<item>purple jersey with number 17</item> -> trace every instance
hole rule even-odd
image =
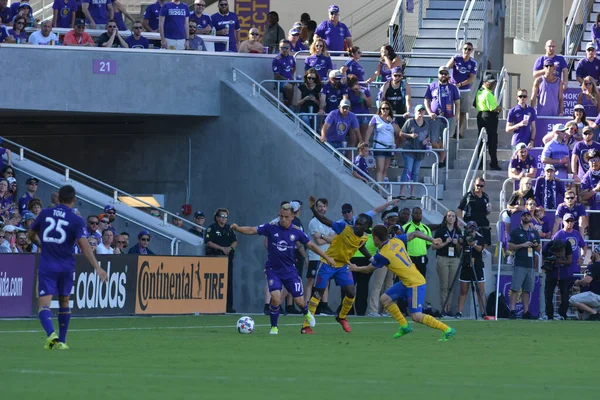
[[[31,230],[37,233],[40,239],[41,245],[41,251],[39,265],[39,270],[52,271],[73,271],[75,262],[72,251],[75,242],[80,238],[86,238],[85,224],[82,218],[75,214],[70,207],[60,203],[56,208],[43,209],[31,227]]]

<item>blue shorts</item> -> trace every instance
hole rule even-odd
[[[343,287],[349,285],[354,285],[354,281],[353,276],[347,265],[340,268],[334,268],[320,261],[318,267],[317,265],[317,270],[314,287],[318,289],[323,289],[327,288],[330,279],[334,279],[337,286]]]
[[[50,271],[42,269],[38,269],[38,293],[39,297],[48,295],[61,296],[70,296],[74,282],[74,271]]]
[[[402,282],[398,282],[385,292],[394,302],[400,298],[407,299],[408,302],[409,312],[412,313],[422,312],[425,301],[426,287],[426,283],[419,286],[410,288],[405,287]]]
[[[302,281],[295,268],[294,269],[279,271],[272,269],[265,269],[265,277],[267,281],[270,292],[280,290],[285,287],[290,294],[295,298],[304,296]]]

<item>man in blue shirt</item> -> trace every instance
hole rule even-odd
[[[562,124],[554,124],[553,129],[554,139],[549,142],[545,145],[541,155],[541,162],[545,164],[551,164],[555,166],[556,170],[556,175],[561,179],[566,179],[569,172],[570,174],[570,152],[568,147],[564,140],[565,136],[565,131],[568,129]]]
[[[114,19],[114,10],[112,4],[112,0],[82,0],[82,11],[86,17],[86,21],[91,29],[106,29],[106,25],[109,19]]]
[[[76,192],[72,186],[68,185],[59,188],[59,206],[42,210],[40,214],[31,227],[28,236],[32,242],[40,244],[41,248],[38,270],[38,293],[39,319],[47,335],[45,349],[51,349],[64,350],[69,348],[66,344],[66,337],[70,319],[69,298],[73,287],[75,262],[72,251],[74,244],[77,243],[99,277],[103,282],[107,282],[107,274],[99,265],[87,241],[84,221],[72,211],[76,201]],[[59,336],[55,333],[52,321],[52,313],[50,305],[53,296],[58,296],[60,306],[58,315],[59,329]]]
[[[144,28],[147,32],[158,32],[159,20],[160,10],[167,0],[158,0],[157,2],[148,6],[147,7],[143,15],[142,24]]]
[[[586,76],[591,76],[597,83],[600,78],[600,60],[596,56],[596,48],[595,43],[591,42],[586,45],[586,57],[578,62],[575,69],[576,73],[576,78],[579,83],[583,85],[583,81]]]
[[[166,49],[179,50],[189,49],[189,32],[188,28],[189,22],[189,10],[187,4],[183,4],[180,0],[173,0],[169,3],[167,3],[160,9],[159,24],[159,30],[161,38],[161,47]]]
[[[280,53],[272,60],[272,67],[275,80],[279,80],[286,81],[293,80],[296,67],[294,56],[290,55],[290,48],[291,44],[289,40],[282,39],[279,44]],[[291,102],[293,97],[293,91],[294,85],[290,83],[283,84],[279,84],[278,87],[279,91],[284,94],[284,101],[288,106]]]
[[[297,242],[307,246],[310,250],[327,260],[330,265],[335,265],[334,260],[323,252],[317,245],[313,243],[305,233],[292,223],[294,216],[292,205],[285,203],[279,209],[279,222],[267,223],[256,227],[231,225],[231,229],[247,235],[261,235],[267,238],[268,257],[265,266],[265,274],[271,295],[269,310],[271,325],[270,334],[278,335],[278,320],[281,302],[281,293],[283,286],[292,294],[294,301],[302,311],[309,326],[314,328],[315,324],[314,316],[308,310],[308,306],[304,299],[302,283],[295,266],[295,259],[294,255]]]
[[[327,116],[321,131],[321,142],[327,141],[332,147],[337,148],[343,147],[343,142],[347,140],[348,134],[352,137],[360,138],[359,124],[355,114],[349,111],[350,107],[350,100],[345,99],[340,102],[339,109],[331,111]]]
[[[348,49],[353,47],[352,36],[347,26],[339,21],[339,14],[340,10],[337,5],[331,5],[328,10],[329,12],[329,19],[322,22],[315,31],[313,41],[321,38],[324,40],[329,51],[344,51],[344,41]]]
[[[229,11],[228,0],[219,0],[218,5],[219,11],[211,16],[213,27],[215,27],[217,36],[228,36],[229,40],[229,52],[237,52],[238,50],[240,39],[239,33],[241,28],[236,14]],[[226,45],[223,43],[215,43],[215,51],[221,52],[226,51]]]

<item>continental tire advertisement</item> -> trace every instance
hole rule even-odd
[[[138,256],[136,301],[135,314],[183,314],[200,313],[204,314],[225,313],[226,309],[227,279],[227,257],[174,257]]]

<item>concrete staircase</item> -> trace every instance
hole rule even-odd
[[[592,9],[592,11],[589,16],[588,22],[585,24],[583,38],[580,47],[582,51],[578,51],[577,55],[581,58],[585,58],[586,56],[585,48],[586,43],[590,42],[592,39],[591,31],[594,24],[597,16],[600,11],[600,0],[595,0]]]

